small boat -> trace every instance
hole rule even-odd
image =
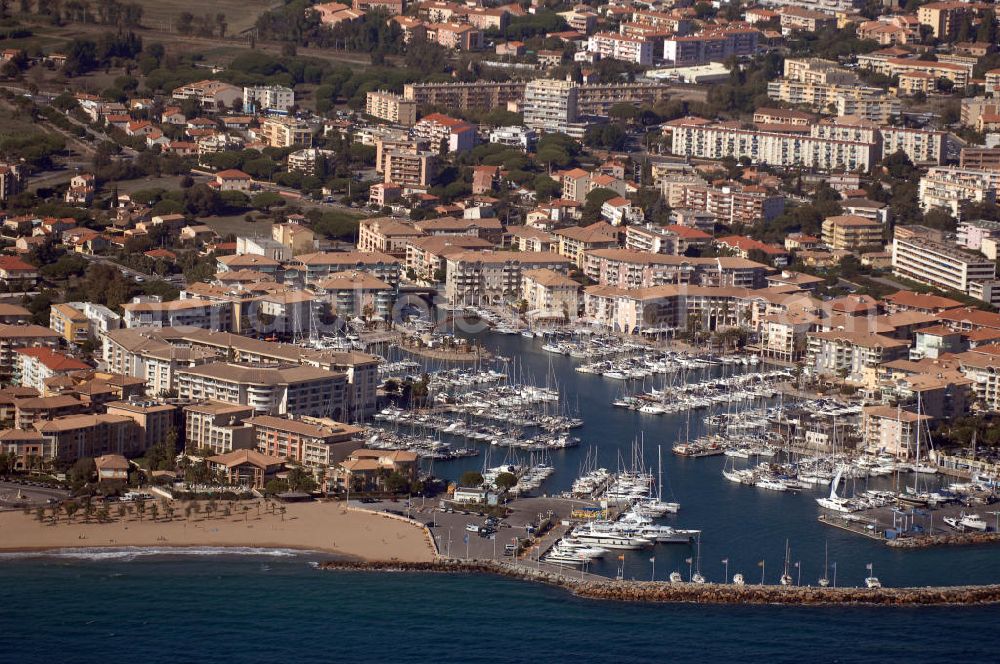
[[[880,581],[877,577],[871,576],[865,578],[866,587],[870,589],[877,589],[883,587]]]
[[[669,581],[672,583],[679,583],[683,581],[683,579],[680,573],[674,570],[669,576]]]
[[[740,573],[738,573],[733,576],[733,584],[739,586],[745,586],[745,581],[744,576]]]
[[[704,576],[697,572],[692,575],[691,582],[698,584],[704,584],[706,581]]]

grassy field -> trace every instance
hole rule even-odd
[[[172,31],[179,15],[185,12],[189,12],[197,17],[209,14],[213,17],[219,13],[225,14],[228,27],[227,34],[235,35],[253,26],[258,16],[269,9],[283,4],[274,0],[218,0],[208,3],[189,0],[175,0],[171,2],[153,2],[149,0],[136,0],[143,8],[142,24],[150,29]]]

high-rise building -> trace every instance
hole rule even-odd
[[[552,132],[567,132],[570,124],[577,120],[577,87],[573,82],[551,79],[536,79],[526,84],[523,108],[525,125],[531,128]]]

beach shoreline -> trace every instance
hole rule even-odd
[[[321,554],[347,561],[428,562],[434,559],[435,553],[425,530],[419,524],[369,511],[344,508],[343,504],[314,502],[285,505],[283,511],[253,510],[237,514],[152,519],[149,515],[141,519],[136,514],[103,522],[78,516],[74,521],[63,515],[53,523],[49,516],[40,521],[33,515],[10,511],[0,513],[0,553],[57,553],[61,550],[81,549],[94,550],[159,549],[218,549],[291,550]]]

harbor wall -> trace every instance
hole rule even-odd
[[[788,605],[818,606],[825,605],[887,606],[980,605],[1000,603],[1000,585],[894,588],[871,589],[854,587],[829,588],[798,586],[709,584],[678,583],[587,578],[579,579],[561,573],[536,569],[507,562],[440,559],[433,562],[421,563],[332,561],[319,564],[320,569],[339,571],[416,572],[491,574],[558,587],[582,598],[628,602],[665,603]]]

